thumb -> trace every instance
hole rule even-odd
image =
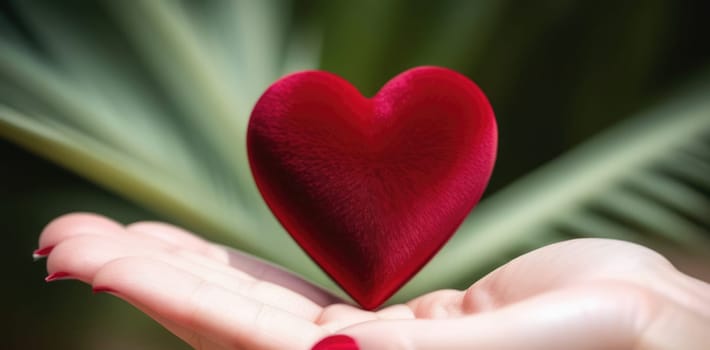
[[[639,288],[616,283],[584,288],[577,287],[550,292],[492,311],[469,316],[447,319],[371,321],[343,329],[339,334],[325,339],[312,348],[318,350],[373,349],[414,349],[418,350],[443,349],[628,349],[641,344],[655,346],[687,344],[687,349],[699,348],[708,339],[704,332],[699,332],[690,337],[674,332],[661,331],[666,337],[673,335],[674,339],[660,339],[647,332],[659,300],[649,296],[648,292]],[[701,330],[703,322],[691,327],[692,321],[682,327],[678,325],[671,328],[684,333],[693,329]]]

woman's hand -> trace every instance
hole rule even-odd
[[[327,335],[339,334],[320,343],[321,349],[374,349],[666,349],[710,349],[710,286],[681,273],[657,253],[637,245],[617,241],[597,239],[574,240],[551,245],[522,256],[499,268],[464,291],[444,290],[424,295],[405,304],[390,306],[375,312],[361,310],[287,272],[247,255],[206,241],[179,228],[163,223],[145,222],[124,226],[105,218],[90,214],[71,214],[56,219],[42,232],[39,251],[48,252],[48,279],[73,278],[91,284],[95,290],[109,292],[131,303],[197,349],[308,349]]]

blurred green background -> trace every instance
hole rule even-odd
[[[268,59],[287,68],[258,76],[265,81],[242,80],[244,101],[250,101],[274,78],[305,61],[345,77],[368,96],[397,73],[417,65],[442,65],[459,71],[475,80],[488,95],[498,118],[500,139],[498,159],[487,198],[596,135],[635,115],[642,115],[689,86],[703,85],[710,78],[709,3],[701,0],[593,1],[542,0],[532,1],[306,1],[268,1],[268,11],[279,13],[274,21],[261,21],[259,6],[244,5],[239,18],[253,17],[253,22],[239,34],[251,40],[250,49],[258,50],[260,41],[276,41],[275,50],[267,51]],[[4,280],[2,294],[3,349],[176,349],[188,347],[129,306],[107,295],[92,295],[88,286],[73,282],[44,283],[44,262],[32,263],[31,255],[42,227],[54,217],[72,211],[99,212],[123,222],[151,219],[171,221],[208,233],[210,226],[183,220],[152,202],[103,186],[76,174],[76,166],[46,161],[53,157],[12,138],[6,128],[0,143],[0,230],[6,250],[2,257]],[[55,42],[38,28],[59,32],[66,23],[116,40],[104,44],[115,47],[129,58],[121,62],[144,62],[138,42],[157,38],[138,39],[125,31],[111,12],[125,11],[139,19],[144,8],[136,2],[40,1],[1,1],[0,20],[6,43],[19,44],[47,66],[60,66],[65,58],[55,47],[74,43]],[[21,88],[22,78],[9,79],[15,61],[4,59],[0,75],[0,103],[19,109],[33,105],[33,90]],[[155,1],[179,6],[196,27],[213,25],[211,17],[224,1]],[[708,221],[695,218],[710,213],[705,206],[710,195],[706,177],[687,184],[701,207],[689,208],[688,221],[710,238]],[[710,123],[705,121],[697,158],[701,170],[710,167]],[[215,26],[218,36],[210,36],[210,45],[240,46],[241,42],[234,43],[225,27]],[[702,275],[710,260],[687,261],[694,274]],[[490,260],[488,265],[500,263],[523,248],[514,248]],[[261,68],[229,59],[225,64],[245,67],[249,73]],[[681,239],[666,254],[686,255]],[[532,242],[525,249],[568,236],[559,235]],[[178,99],[162,98],[166,111]],[[37,110],[51,115],[52,104]],[[454,286],[474,275],[451,280]],[[704,118],[710,122],[710,109],[704,108]],[[271,30],[286,33],[274,39]],[[150,88],[160,95],[160,83]],[[507,214],[507,220],[516,220],[515,212]],[[148,74],[156,69],[146,64]],[[32,18],[32,11],[44,13]],[[166,54],[166,63],[174,58]]]

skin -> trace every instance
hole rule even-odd
[[[125,226],[93,214],[76,213],[57,218],[45,228],[40,237],[40,248],[54,247],[47,260],[48,271],[65,273],[100,290],[106,290],[140,309],[196,349],[308,349],[321,339],[331,334],[346,334],[355,339],[362,349],[710,349],[710,285],[679,272],[662,255],[638,245],[606,239],[580,239],[553,244],[521,256],[494,271],[465,290],[441,290],[424,295],[404,304],[390,306],[375,312],[364,311],[285,271],[238,251],[208,242],[180,228],[157,222],[141,222]]]

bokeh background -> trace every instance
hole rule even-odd
[[[279,13],[278,20],[248,27],[245,34],[258,42],[272,31],[305,33],[306,39],[294,48],[318,67],[345,77],[367,95],[372,95],[383,83],[400,72],[416,65],[439,65],[453,68],[474,79],[488,95],[498,118],[500,138],[499,155],[487,198],[588,140],[630,118],[655,108],[678,91],[710,79],[709,3],[701,0],[591,1],[544,0],[538,1],[427,1],[421,0],[307,1],[267,1]],[[44,262],[32,262],[31,255],[42,227],[54,217],[74,210],[102,213],[123,222],[154,219],[186,224],[174,215],[77,174],[77,170],[61,165],[6,134],[0,140],[0,229],[3,247],[1,296],[3,349],[179,349],[188,347],[127,304],[106,295],[92,295],[89,287],[76,282],[44,283]],[[2,1],[0,7],[0,29],[14,34],[0,37],[8,42],[21,42],[49,65],[58,60],[38,28],[61,30],[62,21],[37,22],[29,13],[38,9],[58,18],[73,18],[88,31],[109,31],[118,26],[110,1],[25,1]],[[179,6],[187,15],[202,18],[193,24],[209,25],[209,8],[220,1],[189,1],[153,0]],[[116,43],[127,57],[140,56],[129,35],[116,29]],[[0,77],[0,104],[8,104],[14,88],[6,70]],[[701,258],[687,263],[692,272],[702,277],[710,262]],[[706,200],[710,193],[701,180],[690,189]],[[289,56],[286,49],[275,51],[269,58],[278,62]],[[710,238],[707,221],[689,220]],[[129,8],[136,4],[133,16],[140,17],[142,1],[126,1]],[[710,129],[699,142],[710,150]],[[708,153],[701,153],[699,162],[710,168]],[[667,254],[687,255],[680,247],[673,247]],[[228,32],[221,35],[226,45],[234,45]],[[262,90],[264,82],[254,83],[253,90]],[[25,95],[32,102],[32,91],[24,91]],[[704,115],[710,121],[710,110]]]

